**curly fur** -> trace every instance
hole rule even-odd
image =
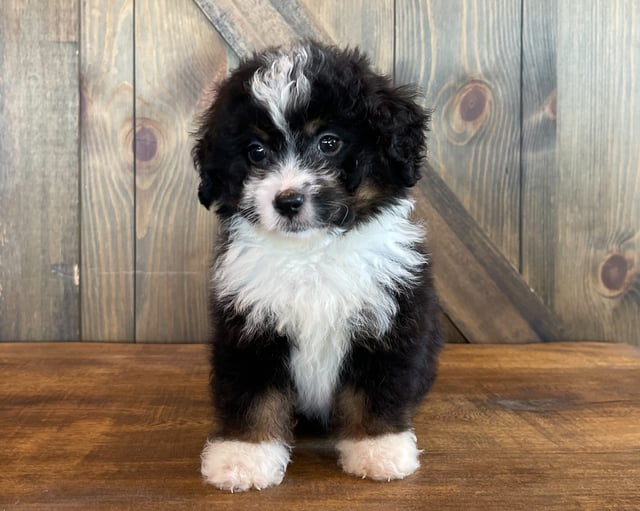
[[[394,86],[388,78],[375,73],[359,50],[343,50],[307,42],[289,49],[271,48],[242,63],[218,88],[216,99],[201,118],[192,157],[200,177],[198,198],[206,208],[214,207],[221,221],[222,233],[212,273],[212,388],[217,427],[203,454],[203,473],[209,483],[228,489],[260,488],[281,482],[282,463],[273,464],[275,475],[252,474],[239,452],[236,460],[229,445],[290,445],[295,414],[319,421],[340,438],[341,464],[347,472],[384,480],[406,476],[419,466],[410,419],[435,378],[437,354],[442,343],[429,259],[423,245],[424,229],[411,220],[412,203],[407,190],[419,180],[429,114],[416,103],[411,88]],[[355,459],[363,449],[371,454],[362,466]],[[390,453],[399,444],[403,453]],[[293,207],[281,197],[297,201]],[[230,482],[240,473],[241,483]]]

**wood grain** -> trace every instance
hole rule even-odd
[[[79,339],[79,252],[78,93],[78,16],[75,2],[71,0],[45,2],[34,0],[2,0],[0,22],[0,340],[15,339],[26,340]]]
[[[160,510],[169,509],[383,510],[462,509],[635,510],[640,499],[640,352],[628,346],[590,343],[535,344],[522,346],[450,345],[443,351],[437,383],[414,422],[423,454],[421,470],[407,480],[386,484],[359,480],[341,473],[329,439],[300,437],[283,485],[263,492],[231,495],[202,484],[199,472],[199,454],[210,426],[207,352],[203,345],[51,344],[24,345],[0,343],[0,396],[0,463],[3,467],[0,497],[1,510]]]
[[[394,21],[394,0],[352,0],[348,2],[337,0],[325,0],[321,2],[310,0],[300,0],[310,14],[310,19],[315,21],[324,31],[327,35],[326,39],[333,42],[341,47],[360,47],[369,57],[378,71],[393,76],[395,26]],[[304,28],[301,34],[314,29]]]
[[[558,93],[557,97],[558,127],[557,139],[559,160],[557,184],[559,228],[555,259],[554,304],[557,311],[572,327],[572,333],[581,339],[608,339],[640,344],[640,152],[637,147],[640,133],[640,6],[636,2],[616,1],[595,3],[589,10],[576,1],[558,2]]]
[[[318,40],[325,40],[327,36],[320,27],[310,19],[298,0],[253,0],[249,1],[235,0],[194,0],[228,44],[240,58],[247,58],[255,51],[266,47],[283,45],[299,39],[300,34]]]
[[[522,63],[522,194],[522,230],[521,234],[522,254],[521,270],[525,279],[546,304],[553,309],[559,219],[558,214],[558,157],[556,141],[557,107],[557,15],[557,0],[525,0],[523,6]]]
[[[495,1],[445,0],[412,0],[403,3],[396,11],[396,79],[402,83],[415,83],[423,89],[426,106],[435,109],[429,138],[431,163],[447,185],[506,258],[517,268],[519,262],[520,120],[520,44],[521,8],[519,3],[508,0]]]
[[[633,1],[613,0],[586,8],[578,1],[437,0],[421,1],[203,0],[156,3],[139,1],[135,42],[132,0],[0,1],[0,339],[55,339],[192,341],[206,339],[206,268],[216,223],[195,201],[195,178],[188,155],[191,118],[211,97],[210,83],[225,74],[228,64],[256,48],[305,36],[363,47],[381,71],[395,74],[398,82],[417,81],[425,93],[425,103],[435,108],[430,154],[439,180],[422,180],[417,207],[429,224],[445,309],[466,337],[484,342],[562,338],[619,340],[640,345],[640,209],[640,153],[636,150],[639,127],[640,9]],[[564,334],[529,288],[565,322],[571,333]],[[204,13],[212,20],[222,35],[209,27]],[[140,92],[135,100],[134,81]]]
[[[136,340],[159,342],[201,342],[207,339],[209,331],[207,308],[208,268],[216,227],[213,215],[200,206],[197,199],[197,176],[190,158],[191,141],[189,134],[195,130],[195,116],[203,110],[205,101],[210,100],[212,82],[225,75],[227,68],[227,56],[225,46],[195,4],[191,0],[170,1],[136,1],[136,124],[135,128],[136,208]]]
[[[444,309],[455,325],[469,342],[509,342],[516,343],[567,339],[560,322],[544,305],[505,257],[499,252],[458,201],[436,172],[428,165],[424,165],[417,210],[418,215],[426,220],[429,230],[429,247],[433,254],[435,284]]]
[[[468,2],[462,1],[405,2],[397,11],[395,66],[396,81],[421,84],[427,107],[434,109],[429,145],[429,167],[418,188],[418,210],[426,220],[430,231],[430,247],[434,254],[436,284],[446,313],[466,339],[472,342],[524,342],[564,338],[560,322],[545,307],[518,273],[520,258],[520,82],[520,12],[515,4],[508,2]]]
[[[86,341],[134,341],[134,291],[135,249],[133,228],[135,223],[133,142],[134,130],[133,0],[92,0],[81,3],[82,45],[80,73],[81,81],[81,154],[82,206],[81,245],[82,251],[81,292],[82,339]]]

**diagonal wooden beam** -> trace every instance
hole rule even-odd
[[[255,50],[271,46],[279,46],[303,37],[310,38],[320,41],[329,41],[329,35],[309,15],[302,5],[296,0],[281,0],[277,1],[261,0],[194,0],[206,16],[237,55],[241,58],[249,57]]]
[[[441,298],[443,309],[470,342],[529,342],[559,340],[565,338],[559,321],[532,290],[517,271],[491,242],[485,233],[435,171],[426,164],[422,179],[416,191],[418,213],[429,222],[430,247],[433,251],[436,285]],[[272,45],[278,45],[301,38],[311,38],[329,43],[334,42],[296,0],[194,0],[233,50],[242,58],[261,48]]]
[[[489,239],[484,231],[475,221],[441,178],[429,165],[425,165],[422,172],[423,176],[416,191],[416,208],[420,217],[428,219],[429,247],[433,255],[436,286],[445,312],[466,338],[472,342],[529,342],[559,340],[565,338],[559,321],[529,286],[517,271]]]

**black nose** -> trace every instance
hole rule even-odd
[[[274,203],[275,209],[281,214],[290,218],[296,215],[302,207],[305,199],[304,195],[294,190],[289,189],[280,192],[275,196]]]

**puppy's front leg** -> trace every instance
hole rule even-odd
[[[345,472],[359,477],[382,481],[402,479],[416,471],[420,465],[418,458],[420,454],[416,444],[416,436],[411,428],[407,410],[400,407],[398,416],[393,418],[385,417],[383,413],[377,413],[365,391],[347,385],[339,394],[336,406],[336,415],[339,424],[338,429],[341,438],[336,444],[339,454],[339,463]]]
[[[207,442],[201,456],[201,472],[205,481],[221,489],[231,491],[244,491],[254,488],[259,490],[281,484],[290,458],[290,446],[292,442],[292,393],[283,366],[284,362],[274,345],[237,346],[226,342],[214,345],[212,383],[217,426],[216,435]]]

